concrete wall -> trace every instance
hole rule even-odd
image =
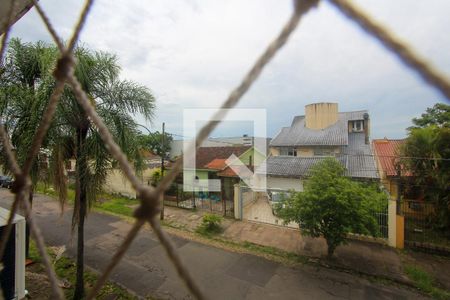
[[[103,187],[106,192],[116,194],[120,194],[124,196],[132,198],[136,198],[136,192],[120,170],[118,169],[110,169],[108,171],[106,181],[104,187]],[[142,172],[140,179],[143,184],[149,184],[152,175],[154,171],[158,170],[158,167],[153,169],[147,169]]]
[[[323,129],[328,127],[334,124],[338,121],[338,103],[316,103],[310,104],[305,106],[305,124],[307,128],[314,129]]]
[[[289,190],[293,189],[296,191],[303,191],[303,184],[301,179],[297,178],[292,178],[272,177],[268,176],[267,179],[267,188],[270,189],[274,189]]]
[[[297,148],[297,156],[302,157],[310,157],[314,156],[314,152],[313,148],[302,147],[298,147],[300,148]]]

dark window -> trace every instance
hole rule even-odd
[[[297,150],[295,148],[289,147],[284,147],[280,149],[280,155],[283,156],[297,156]]]
[[[358,121],[353,121],[352,131],[355,132],[360,132],[364,130],[364,125],[363,120],[356,120]]]

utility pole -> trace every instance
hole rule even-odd
[[[163,121],[162,125],[162,129],[161,148],[161,180],[164,176],[164,165],[165,149],[164,144],[165,146],[165,124]],[[164,220],[164,192],[162,195],[161,205],[160,220]]]

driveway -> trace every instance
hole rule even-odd
[[[364,299],[416,299],[422,297],[413,291],[368,281],[346,273],[310,266],[291,268],[256,256],[226,251],[210,246],[172,236],[179,253],[208,299]],[[164,251],[150,229],[146,228],[141,231],[129,250],[113,274],[112,279],[142,297],[150,296],[167,299],[191,299],[189,293],[176,274]],[[86,265],[100,271],[104,269],[119,244],[132,225],[117,217],[91,212],[85,224],[86,232]],[[71,235],[70,224],[72,210],[68,209],[62,217],[57,202],[45,196],[36,195],[33,207],[36,220],[42,231],[47,244],[51,246],[66,245],[70,256],[75,254],[76,237]],[[8,190],[0,189],[0,206],[10,208],[12,196]]]
[[[255,201],[251,202],[244,206],[243,211],[243,219],[249,221],[260,222],[275,225],[283,225],[283,221],[273,214],[272,209],[267,196],[262,195],[258,195]],[[291,222],[286,226],[293,228],[298,228],[297,224]]]

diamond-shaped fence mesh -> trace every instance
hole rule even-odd
[[[52,287],[53,298],[63,299],[64,295],[58,284],[57,277],[46,251],[44,240],[35,221],[28,200],[31,183],[29,174],[31,166],[37,155],[51,122],[65,85],[71,87],[79,103],[97,129],[109,151],[137,193],[141,203],[135,214],[136,221],[124,240],[118,248],[110,262],[86,298],[93,299],[106,281],[114,268],[119,262],[146,221],[150,224],[180,276],[192,294],[200,300],[204,297],[198,284],[190,275],[189,271],[184,265],[170,239],[161,227],[157,217],[163,193],[170,185],[182,168],[182,158],[178,159],[168,173],[156,188],[141,184],[126,156],[115,142],[111,134],[91,103],[74,74],[75,61],[73,51],[81,31],[92,6],[93,0],[87,0],[82,10],[71,37],[65,45],[38,2],[33,0],[34,5],[46,26],[60,52],[60,57],[53,73],[56,83],[40,125],[35,133],[31,148],[24,165],[20,168],[15,157],[5,127],[0,123],[0,137],[4,151],[8,159],[8,167],[15,177],[16,184],[13,190],[15,197],[6,229],[0,241],[0,258],[5,250],[6,242],[11,232],[13,217],[19,206],[23,206],[28,219],[31,232],[36,242]],[[394,36],[385,28],[348,0],[327,0],[369,34],[378,40],[412,70],[416,72],[428,83],[440,91],[450,101],[450,81],[441,74],[422,58],[416,54],[404,43]],[[298,24],[302,16],[319,4],[319,0],[294,0],[293,13],[279,34],[269,45],[240,83],[222,104],[221,108],[234,108],[261,73],[263,69],[285,43]],[[191,144],[188,151],[194,151],[219,123],[210,121],[201,129],[196,139],[196,144]],[[2,36],[0,52],[0,61],[2,61],[7,43],[15,2],[11,0],[11,7],[6,31]],[[219,110],[212,120],[223,120],[226,110]]]

